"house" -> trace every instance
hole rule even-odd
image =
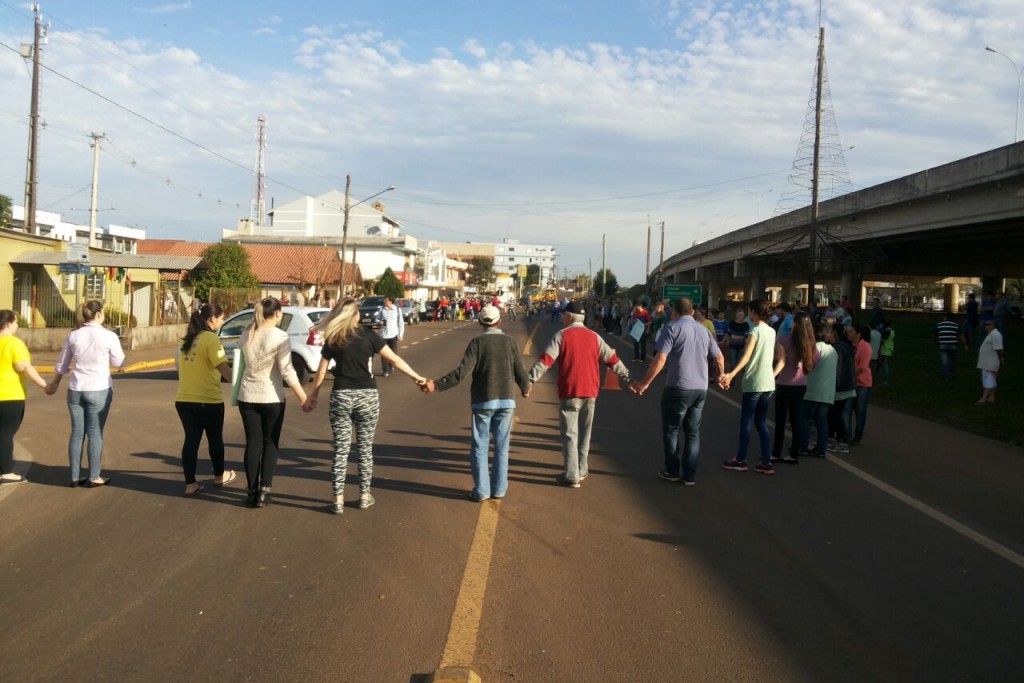
[[[306,244],[302,245],[289,244],[249,243],[241,243],[248,256],[251,270],[261,285],[260,298],[271,296],[282,298],[296,304],[306,304],[318,299],[324,301],[320,295],[329,293],[332,298],[336,298],[341,265],[336,247]],[[213,243],[190,242],[175,240],[147,240],[140,244],[140,250],[146,253],[170,256],[201,256]],[[345,280],[350,289],[362,283],[359,266],[346,262]],[[180,279],[169,274],[166,280],[175,281]]]
[[[87,263],[72,263],[66,242],[58,239],[31,235],[17,230],[0,229],[0,255],[7,265],[0,270],[0,306],[13,310],[21,317],[25,328],[67,328],[75,326],[75,309],[79,303],[91,299],[103,301],[108,322],[114,326],[123,323],[125,327],[146,327],[160,323],[157,303],[160,298],[161,274],[166,272],[179,273],[207,267],[201,257],[170,257],[112,253],[96,249],[82,250],[89,255]]]

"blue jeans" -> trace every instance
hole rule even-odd
[[[685,390],[667,387],[662,391],[661,408],[665,470],[672,475],[680,474],[679,437],[680,428],[683,433],[682,474],[684,480],[693,482],[696,472],[700,448],[700,431],[703,409],[707,394],[707,390]]]
[[[856,387],[856,396],[854,400],[855,405],[856,423],[853,439],[854,442],[858,442],[862,439],[867,419],[867,408],[872,391],[871,387]]]
[[[472,440],[470,453],[471,467],[474,483],[473,496],[478,499],[484,499],[492,497],[500,498],[506,494],[508,486],[508,453],[514,409],[510,408],[501,409],[474,409],[472,413]],[[492,436],[494,443],[494,459],[492,467],[488,468],[488,457],[489,443]]]
[[[940,345],[939,348],[941,372],[943,379],[951,379],[954,374],[956,362],[957,347],[954,343],[947,345]]]
[[[829,412],[830,432],[836,435],[837,440],[843,443],[848,444],[850,440],[851,430],[851,418],[855,399],[854,397],[843,399],[836,399],[836,400]]]
[[[805,400],[801,402],[800,411],[801,433],[799,445],[799,450],[805,452],[809,450],[809,440],[810,430],[812,425],[816,428],[817,440],[815,451],[819,452],[825,452],[828,441],[828,417],[831,404]]]
[[[89,480],[96,480],[100,479],[103,442],[103,429],[108,416],[112,400],[112,388],[98,391],[86,391],[68,390],[67,395],[67,403],[71,419],[71,431],[68,451],[72,483],[80,480],[80,467],[84,440],[88,435]]]
[[[770,436],[767,424],[767,416],[773,392],[749,392],[743,393],[740,422],[739,445],[736,460],[746,462],[747,450],[751,436],[752,422],[758,433],[761,451],[761,463],[769,466],[771,462],[771,445]]]

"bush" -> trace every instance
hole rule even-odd
[[[137,320],[135,316],[129,316],[128,313],[116,308],[110,307],[104,309],[104,322],[106,326],[113,327],[128,327],[133,328],[137,327]]]

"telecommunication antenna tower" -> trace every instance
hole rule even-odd
[[[265,206],[265,159],[266,137],[266,116],[260,115],[257,120],[257,155],[254,173],[254,189],[250,212],[250,222],[256,226],[262,226],[266,211]]]

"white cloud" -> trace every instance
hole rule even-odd
[[[192,2],[172,3],[150,7],[139,7],[135,9],[140,12],[152,14],[163,14],[174,13],[189,10],[192,8]]]
[[[346,172],[366,195],[395,183],[389,205],[417,236],[450,239],[515,236],[562,245],[566,266],[598,259],[601,234],[608,233],[610,266],[626,283],[640,279],[648,214],[666,222],[666,249],[671,252],[697,239],[755,221],[756,196],[770,190],[760,204],[765,218],[783,192],[807,111],[817,44],[817,2],[778,0],[772,3],[669,2],[667,15],[680,43],[637,49],[602,43],[556,46],[462,37],[451,45],[427,45],[424,59],[412,59],[408,38],[364,25],[306,26],[289,62],[257,79],[225,73],[198,51],[158,46],[142,39],[93,38],[165,84],[150,91],[55,38],[47,52],[47,65],[240,164],[228,164],[52,76],[44,75],[43,111],[50,127],[42,136],[43,205],[89,182],[91,159],[84,134],[98,129],[137,159],[137,168],[105,158],[100,172],[105,194],[118,208],[118,219],[151,225],[155,236],[182,235],[210,240],[248,211],[256,115],[268,116],[267,170],[277,202],[343,185]],[[851,176],[858,185],[869,185],[1010,142],[1016,83],[1004,59],[983,50],[986,43],[1012,54],[1024,28],[1016,1],[988,0],[970,4],[925,0],[910,5],[851,0],[826,8],[828,74],[835,110]],[[19,196],[25,163],[14,155],[0,162],[0,192]],[[13,92],[27,92],[27,76],[19,58],[0,54],[0,75]],[[25,132],[3,119],[0,142],[4,149],[24,149]],[[274,18],[261,20],[258,32],[285,31]],[[161,177],[191,191],[169,189]]]

